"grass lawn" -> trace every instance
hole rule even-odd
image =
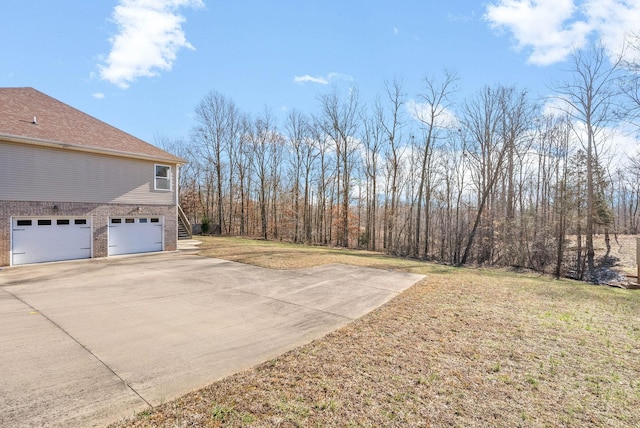
[[[329,263],[341,263],[424,274],[427,278],[377,310],[331,334],[256,367],[221,380],[209,386],[113,426],[341,426],[553,427],[557,426],[640,427],[640,290],[625,290],[498,270],[457,268],[387,257],[377,253],[228,238],[204,238],[201,246],[203,255],[279,269],[293,269]]]

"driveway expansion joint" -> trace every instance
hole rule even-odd
[[[137,391],[105,362],[80,341],[52,319],[45,313],[6,289],[2,289],[2,291],[31,309],[32,313],[39,314],[47,321],[77,344],[88,353],[103,366],[116,377],[131,391],[147,405],[151,408],[155,407]]]
[[[346,315],[314,307],[293,302],[289,300],[274,297],[265,295],[261,293],[252,292],[245,287],[236,287],[235,290],[244,293],[264,298],[273,301],[283,303],[310,310],[329,315],[344,319],[349,321],[353,321],[358,318],[350,317]]]

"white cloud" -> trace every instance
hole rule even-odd
[[[353,81],[353,77],[348,75],[339,73],[332,72],[324,76],[312,76],[308,74],[300,76],[294,76],[293,82],[302,84],[307,83],[315,83],[325,85],[327,85],[336,80]]]
[[[110,39],[112,46],[111,51],[103,63],[99,65],[100,77],[122,88],[126,88],[139,77],[149,77],[156,76],[159,71],[171,70],[178,51],[182,48],[195,49],[186,39],[182,26],[185,21],[184,17],[178,13],[179,9],[184,7],[197,8],[205,6],[202,0],[120,0],[113,13],[112,18],[118,28],[118,33]]]
[[[491,4],[487,7],[485,17],[492,28],[499,30],[508,30],[516,40],[518,51],[528,46],[532,51],[528,61],[535,64],[546,65],[563,60],[573,49],[583,45],[590,30],[589,26],[581,21],[571,23],[567,22],[574,16],[577,8],[572,0],[541,0],[537,1],[523,0],[501,0],[496,4]]]
[[[566,100],[561,97],[555,96],[549,96],[546,101],[542,107],[542,111],[543,115],[548,116],[552,116],[561,117],[574,112],[573,107]]]
[[[411,117],[418,121],[427,123],[430,122],[431,109],[432,109],[431,105],[427,103],[420,103],[413,100],[409,100],[406,105],[407,111]],[[436,112],[437,116],[435,120],[435,127],[449,128],[458,126],[459,121],[456,115],[453,111],[446,108],[441,108]]]
[[[628,157],[637,154],[638,142],[632,130],[621,127],[609,127],[607,126],[594,129],[598,157],[605,165],[614,166],[623,166],[627,163]],[[573,131],[574,142],[582,145],[583,150],[586,150],[587,130],[585,123],[574,122],[572,127]]]
[[[640,17],[640,0],[499,0],[486,8],[485,19],[493,29],[511,33],[516,41],[515,49],[530,49],[529,62],[540,65],[549,65],[563,60],[575,49],[580,49],[593,36],[598,36],[612,57],[620,53],[626,33],[636,30]]]
[[[93,93],[92,96],[97,99],[104,99],[105,96],[104,93],[103,93],[97,92],[99,93]]]
[[[636,0],[632,0],[625,2],[618,0],[589,0],[586,5],[590,17],[598,31],[602,42],[612,57],[619,55],[623,48],[625,37],[631,32],[637,32],[640,28],[640,1]]]
[[[620,165],[624,165],[628,156],[634,155],[637,151],[639,146],[639,142],[635,135],[635,127],[619,123],[615,126],[610,126],[594,128],[596,135],[596,141],[599,146],[600,155],[611,162]],[[576,112],[572,106],[565,100],[559,97],[549,97],[544,105],[542,109],[543,114],[553,116],[562,117]],[[586,125],[579,121],[574,120],[572,123],[574,143],[577,144],[586,141],[587,132]]]
[[[621,164],[625,163],[628,157],[632,157],[638,154],[639,142],[634,136],[633,131],[620,128],[618,128],[613,131],[611,147],[613,155],[613,160],[618,163]]]
[[[294,78],[294,82],[297,83],[305,83],[309,82],[312,83],[316,83],[325,85],[329,83],[327,79],[321,76],[314,77],[310,75],[306,74],[308,75],[299,76],[295,76]]]

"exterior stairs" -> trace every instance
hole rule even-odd
[[[192,227],[184,212],[180,206],[178,206],[178,239],[181,240],[192,239]]]

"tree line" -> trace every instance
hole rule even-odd
[[[617,129],[637,127],[640,98],[637,63],[610,59],[602,46],[574,53],[565,80],[553,86],[553,95],[543,102],[532,97],[525,89],[500,85],[486,86],[462,101],[457,99],[457,74],[445,71],[438,76],[424,78],[417,102],[409,100],[401,80],[386,82],[378,99],[366,106],[355,88],[343,93],[336,89],[318,97],[318,110],[310,114],[291,109],[282,124],[277,124],[269,110],[254,118],[241,111],[232,99],[215,90],[205,95],[195,109],[195,125],[188,141],[161,144],[189,161],[180,171],[180,204],[190,218],[208,233],[277,239],[313,245],[326,245],[376,250],[390,254],[459,265],[516,266],[586,280],[596,280],[599,267],[607,264],[612,237],[618,234],[637,234],[640,227],[640,156],[630,156],[623,167],[610,149]],[[602,237],[605,255],[596,256],[594,237]]]

